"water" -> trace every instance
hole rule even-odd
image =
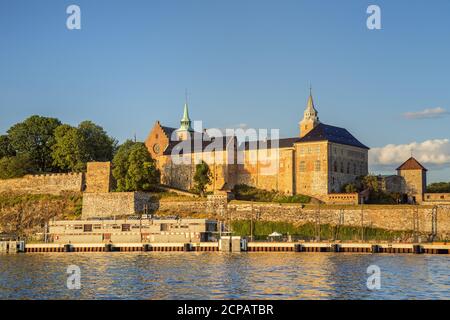
[[[0,299],[450,299],[450,257],[434,255],[381,255],[342,253],[244,253],[239,254],[213,253],[152,252],[148,253],[81,253],[0,255]],[[369,276],[366,272],[369,265],[378,265],[381,270],[381,289],[372,291],[367,288],[366,283]],[[81,270],[81,290],[67,290],[68,265],[78,265]]]

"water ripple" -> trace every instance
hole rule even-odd
[[[446,256],[420,255],[390,255],[314,253],[248,253],[236,254],[214,253],[154,253],[87,253],[4,255],[0,256],[0,299],[450,299],[450,285],[449,276],[450,258]],[[66,270],[69,265],[78,265],[81,270],[82,290],[70,290],[66,288],[67,275]],[[381,289],[373,291],[366,288],[367,267],[374,264],[381,268]]]

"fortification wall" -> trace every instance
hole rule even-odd
[[[244,220],[257,219],[261,221],[286,222],[301,225],[308,223],[316,223],[319,219],[321,224],[338,225],[341,218],[344,225],[358,227],[362,225],[367,227],[401,231],[413,231],[415,220],[418,225],[417,231],[423,234],[432,234],[433,206],[412,206],[404,205],[398,206],[364,205],[362,211],[360,206],[330,206],[322,205],[319,211],[317,206],[296,204],[253,203],[238,201],[231,201],[227,206],[227,210],[210,210],[216,207],[206,201],[194,201],[192,202],[160,202],[157,214],[162,215],[166,213],[182,217],[195,216],[226,219],[230,216],[234,220]],[[437,210],[437,234],[442,239],[450,239],[450,206],[440,206]],[[225,216],[220,215],[225,211]]]
[[[111,169],[111,162],[87,162],[86,185],[86,192],[91,193],[105,193],[110,192],[113,188],[113,181]]]
[[[82,219],[95,218],[104,218],[108,217],[132,215],[139,213],[143,213],[147,204],[148,209],[151,210],[152,203],[151,202],[151,195],[140,192],[120,192],[115,193],[83,193]]]
[[[41,194],[60,194],[64,192],[81,192],[84,187],[85,181],[83,173],[69,173],[67,174],[54,174],[32,175],[27,175],[21,178],[0,180],[0,193],[18,193]]]

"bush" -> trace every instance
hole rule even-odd
[[[266,240],[268,235],[275,231],[284,235],[290,234],[294,239],[311,240],[316,238],[317,229],[315,223],[308,223],[298,226],[291,223],[285,222],[259,221],[253,221],[253,236],[257,240]],[[320,227],[320,237],[324,240],[361,240],[361,227],[339,226],[335,226],[323,223]],[[382,241],[392,241],[398,239],[409,240],[412,236],[412,232],[406,231],[392,231],[384,229],[364,227],[364,239],[367,241],[373,240]],[[252,223],[247,220],[232,221],[232,227],[233,233],[242,237],[251,235],[250,227]]]
[[[272,191],[264,190],[249,186],[244,184],[240,184],[235,186],[233,190],[236,199],[239,200],[265,202],[290,203],[308,203],[312,200],[309,196],[303,195],[295,195],[291,196],[280,193],[273,190]]]
[[[427,191],[429,193],[450,193],[450,182],[440,182],[436,183],[433,183],[429,185],[428,184]]]

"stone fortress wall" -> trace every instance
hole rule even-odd
[[[144,213],[146,208],[151,209],[151,195],[141,192],[110,192],[108,193],[84,193],[83,198],[82,219],[100,218],[104,218],[134,215],[137,213]]]
[[[82,173],[73,173],[61,174],[27,175],[21,178],[19,178],[0,180],[0,193],[17,193],[40,194],[53,194],[57,195],[66,192],[80,192],[84,190],[85,182],[85,175]]]
[[[160,201],[156,207],[158,215],[177,215],[181,217],[189,217],[196,216],[220,219],[226,221],[231,220],[250,220],[268,222],[283,222],[301,225],[308,223],[316,223],[319,219],[321,224],[338,225],[341,220],[342,225],[356,227],[363,225],[367,227],[398,231],[405,231],[412,232],[416,223],[417,231],[423,235],[431,235],[433,228],[433,215],[435,215],[437,237],[442,240],[450,239],[450,205],[433,206],[395,205],[366,205],[362,206],[334,205],[322,205],[319,210],[319,206],[294,204],[254,203],[239,201],[231,201],[221,210],[209,210],[216,207],[208,201],[179,202],[173,201]]]

